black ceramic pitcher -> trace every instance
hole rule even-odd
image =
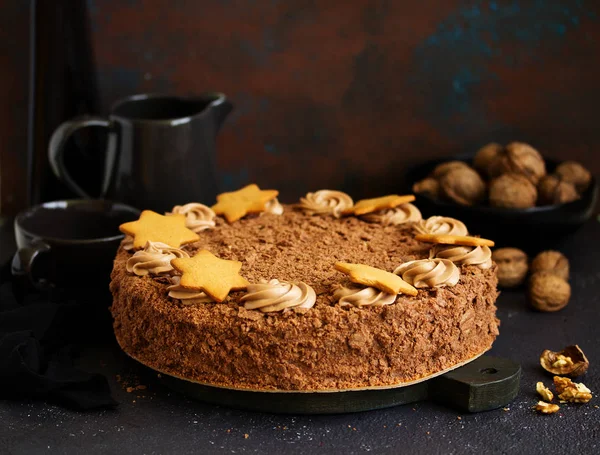
[[[80,197],[91,198],[77,182],[79,176],[71,174],[65,161],[64,146],[71,135],[82,127],[97,126],[105,128],[108,134],[104,174],[100,198],[122,202],[143,209],[152,209],[159,212],[168,211],[175,205],[193,202],[213,203],[217,194],[215,138],[223,122],[232,108],[232,104],[221,93],[211,93],[196,97],[179,97],[156,94],[140,94],[123,99],[114,104],[108,118],[92,116],[79,117],[63,123],[53,134],[49,144],[49,160],[55,175]]]

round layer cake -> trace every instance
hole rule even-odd
[[[129,355],[157,371],[204,384],[229,388],[268,391],[328,391],[399,386],[434,375],[471,360],[489,349],[498,333],[495,302],[497,297],[496,266],[458,265],[460,277],[455,285],[418,288],[417,296],[399,294],[391,304],[357,306],[341,303],[336,291],[354,286],[345,275],[334,268],[337,262],[364,264],[391,272],[407,261],[430,258],[432,245],[415,240],[414,221],[387,226],[375,217],[311,215],[290,206],[283,206],[284,211],[248,216],[232,223],[217,216],[212,227],[198,232],[200,239],[181,248],[191,256],[200,250],[207,250],[219,258],[242,262],[239,274],[252,283],[263,283],[275,279],[292,283],[305,283],[315,291],[316,301],[312,307],[270,312],[245,308],[247,291],[234,291],[221,303],[193,300],[192,304],[169,296],[168,287],[173,285],[173,276],[161,273],[138,276],[126,267],[133,254],[123,243],[117,254],[112,275],[114,331],[121,348]]]

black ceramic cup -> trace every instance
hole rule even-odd
[[[120,224],[137,219],[140,213],[137,209],[123,204],[100,200],[67,200],[44,203],[20,213],[15,220],[14,227],[18,250],[13,259],[12,266],[12,275],[25,277],[37,288],[48,288],[55,287],[69,290],[86,289],[100,289],[107,290],[114,257],[123,235],[118,228]]]
[[[93,126],[104,128],[108,135],[104,172],[100,198],[122,202],[143,209],[152,209],[159,212],[169,211],[174,205],[195,201],[209,203],[215,199],[217,192],[215,138],[222,124],[232,108],[232,104],[221,93],[211,93],[196,97],[179,97],[156,94],[135,95],[121,100],[114,104],[108,117],[87,116],[75,118],[60,125],[51,137],[48,150],[50,164],[56,176],[81,198],[91,198],[77,182],[83,176],[71,175],[65,162],[65,146],[71,135],[81,128]]]

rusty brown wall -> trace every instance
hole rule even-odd
[[[329,187],[345,189],[360,197],[397,190],[402,169],[426,158],[468,152],[489,141],[507,142],[516,139],[530,142],[549,157],[580,159],[600,175],[596,151],[600,145],[596,114],[600,96],[600,30],[598,2],[573,0],[487,1],[423,0],[418,2],[383,0],[278,1],[274,0],[162,0],[89,0],[99,83],[104,110],[117,98],[136,92],[158,91],[185,94],[214,90],[225,92],[236,105],[219,138],[219,172],[222,189],[230,189],[251,181],[281,190],[284,200],[292,200],[308,190]]]
[[[28,83],[28,32],[29,10],[28,1],[0,0],[0,155],[0,213],[14,213],[25,206],[27,198],[26,174],[27,168],[27,117]]]

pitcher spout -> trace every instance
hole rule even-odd
[[[227,98],[224,94],[220,93],[212,93],[208,95],[214,98],[207,107],[210,113],[214,120],[215,130],[215,134],[217,134],[228,115],[233,109],[233,105]]]

